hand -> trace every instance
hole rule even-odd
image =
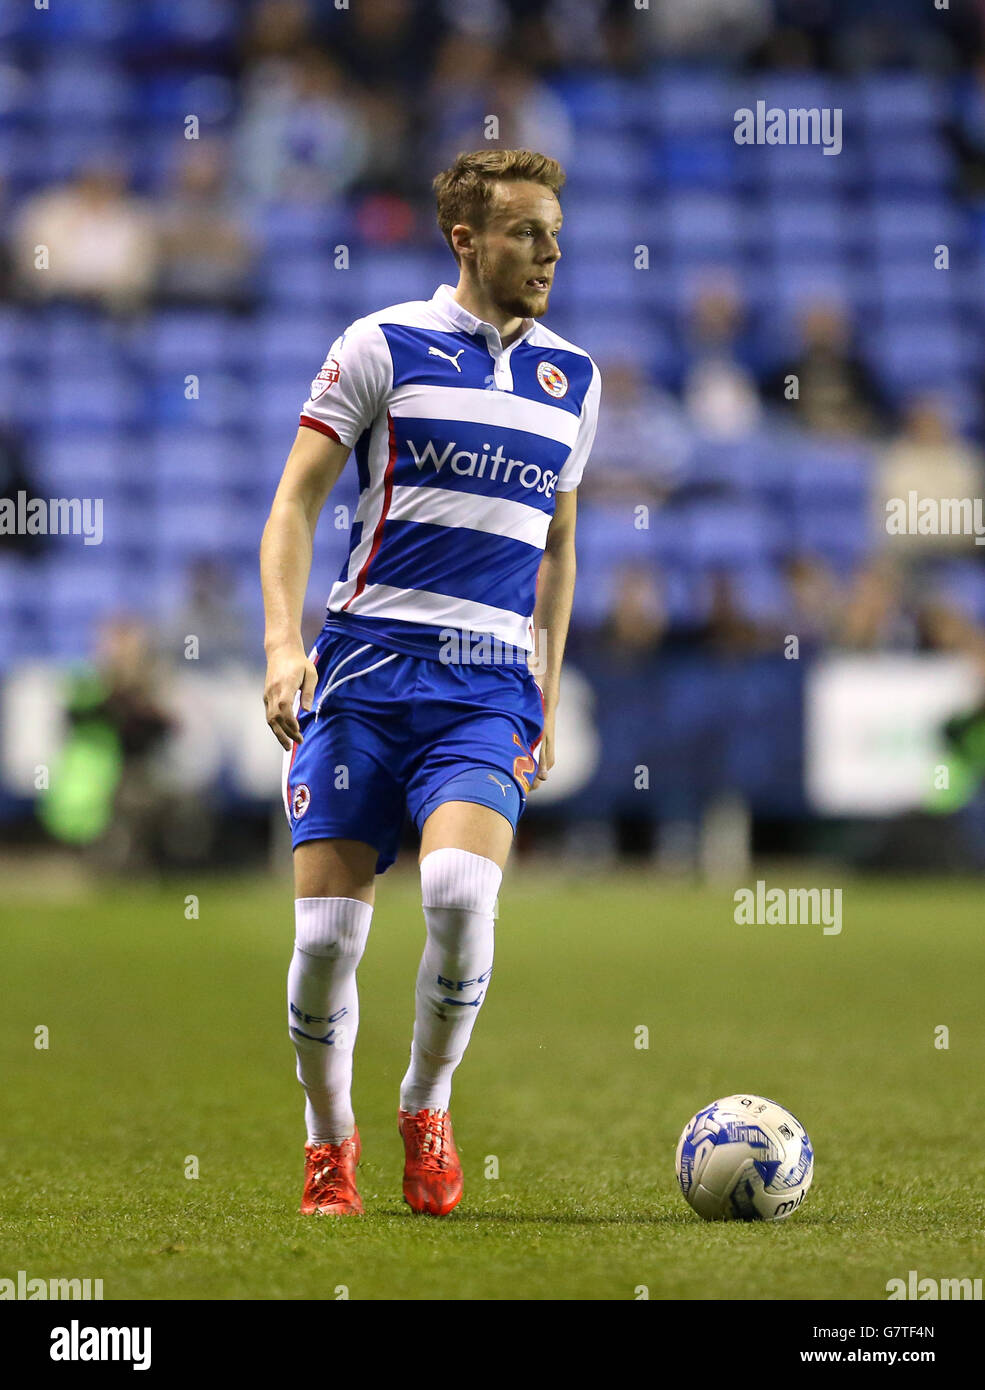
[[[540,785],[547,780],[548,774],[554,764],[555,758],[554,752],[555,718],[553,710],[549,714],[545,713],[544,729],[539,750],[537,774],[530,788],[531,793],[537,790]]]
[[[278,741],[286,751],[294,744],[303,742],[298,721],[293,711],[295,696],[301,690],[301,708],[310,711],[317,682],[317,671],[301,646],[293,644],[277,648],[269,652],[264,694],[263,698],[268,724]]]

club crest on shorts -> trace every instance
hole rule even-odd
[[[292,798],[292,811],[295,819],[301,818],[309,807],[311,799],[310,788],[305,784],[301,783],[295,787]]]
[[[555,398],[563,397],[567,392],[569,384],[566,376],[561,369],[553,363],[547,361],[543,361],[538,364],[536,371],[537,380],[546,393]]]
[[[340,376],[340,367],[336,359],[328,357],[316,377],[312,382],[310,399],[314,401],[322,395],[334,384],[338,383]]]

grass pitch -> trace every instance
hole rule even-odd
[[[638,874],[566,878],[517,868],[503,888],[493,983],[454,1086],[452,1112],[467,1185],[462,1203],[448,1219],[414,1216],[401,1201],[402,1146],[396,1124],[398,1083],[406,1067],[423,926],[414,867],[382,878],[369,946],[360,970],[361,1024],[355,1059],[354,1105],[364,1145],[359,1181],[365,1219],[301,1218],[302,1102],[286,1027],[285,982],[294,929],[290,882],[208,880],[163,887],[128,885],[63,902],[7,896],[2,911],[3,1190],[0,1194],[0,1277],[102,1277],[106,1299],[634,1299],[827,1298],[885,1299],[891,1277],[980,1277],[985,1271],[985,1153],[979,1140],[985,1036],[982,1000],[983,889],[976,882],[844,882],[844,929],[838,937],[809,926],[736,926],[731,891],[692,888]],[[776,1225],[704,1224],[682,1201],[672,1163],[682,1125],[700,1105],[743,1089],[777,1098],[806,1124],[817,1152],[813,1190],[798,1213]],[[199,919],[185,919],[185,894],[199,895]],[[949,1028],[949,1048],[934,1047],[936,1026]],[[48,1028],[48,1048],[35,1046],[38,1026]]]

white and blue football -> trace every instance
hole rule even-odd
[[[698,1111],[687,1123],[676,1148],[676,1171],[683,1195],[694,1210],[706,1220],[779,1220],[800,1208],[812,1183],[814,1163],[813,1150],[804,1127],[791,1113],[772,1100],[759,1096],[738,1094],[721,1099]]]

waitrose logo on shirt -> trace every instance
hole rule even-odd
[[[500,444],[493,453],[487,452],[492,446],[483,443],[483,453],[457,448],[457,440],[438,446],[429,438],[424,447],[420,450],[412,439],[407,442],[418,470],[433,466],[436,473],[440,473],[447,463],[450,472],[463,476],[484,477],[508,484],[513,477],[522,488],[540,493],[547,497],[552,497],[559,477],[557,473],[521,459],[508,458]]]

